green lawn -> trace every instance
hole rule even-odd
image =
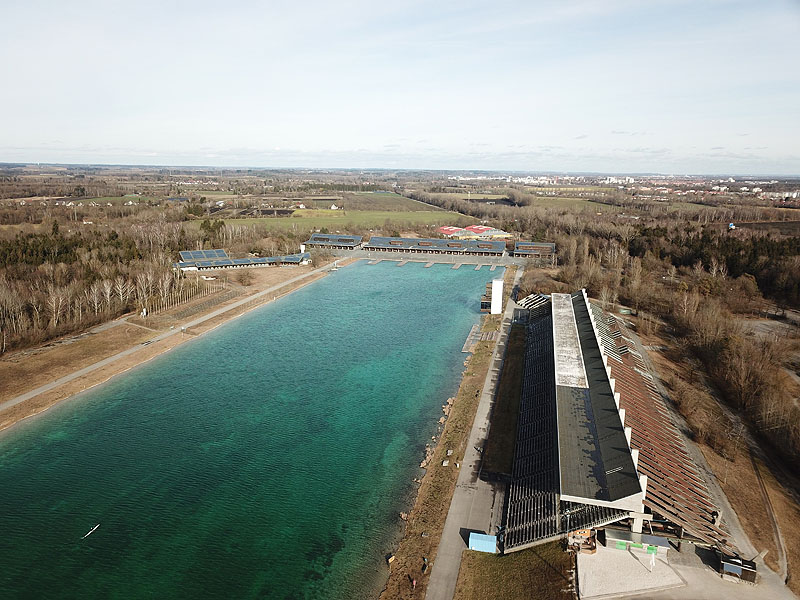
[[[501,556],[467,550],[463,552],[456,590],[454,596],[454,600],[502,600],[506,599],[551,600],[572,600],[574,596],[571,590],[574,586],[571,578],[572,556],[561,549],[561,543],[557,541]]]
[[[339,230],[347,230],[349,225],[361,227],[379,227],[388,224],[397,227],[420,225],[466,225],[477,222],[477,220],[454,212],[421,210],[417,211],[390,211],[352,210],[342,211],[320,210],[302,210],[289,217],[263,218],[225,219],[226,224],[237,225],[263,225],[270,229],[306,229],[324,228]],[[201,220],[193,221],[198,227]]]

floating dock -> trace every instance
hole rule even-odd
[[[436,263],[430,262],[429,262],[423,266],[425,266],[425,268],[429,268],[433,266]]]
[[[462,353],[470,353],[472,349],[475,344],[480,333],[480,325],[475,323],[472,327],[466,339],[462,349]]]
[[[462,265],[463,264],[459,263],[453,265],[452,269],[459,269]]]

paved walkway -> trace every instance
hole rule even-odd
[[[183,329],[194,327],[229,311],[240,307],[248,303],[274,293],[284,287],[302,280],[315,274],[330,270],[331,265],[327,265],[295,277],[257,293],[243,298],[229,305],[220,308],[165,332],[159,334],[143,343],[127,349],[30,391],[0,403],[0,412],[41,394],[57,388],[62,385],[79,378],[140,350],[144,345],[148,345],[181,333]]]
[[[467,548],[466,540],[470,530],[494,535],[497,525],[501,524],[505,486],[491,484],[478,479],[481,455],[477,448],[483,448],[488,433],[490,412],[503,362],[510,328],[516,304],[509,299],[506,307],[500,329],[500,336],[494,350],[471,432],[439,546],[433,565],[426,596],[427,600],[450,600],[454,594],[460,566],[462,551]],[[518,286],[524,269],[519,267],[513,285]]]

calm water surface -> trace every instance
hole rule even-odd
[[[464,355],[459,352],[471,325],[478,321],[479,298],[487,282],[503,272],[464,267],[382,264],[368,265],[361,261],[183,346],[121,377],[0,435],[0,598],[357,598],[374,596],[386,580],[384,557],[398,536],[398,516],[415,492],[411,483],[446,398],[457,390]],[[85,540],[80,538],[99,522],[101,527]]]

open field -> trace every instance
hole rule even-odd
[[[343,211],[321,210],[302,210],[289,217],[263,218],[225,219],[225,224],[236,225],[262,225],[270,229],[288,230],[297,228],[307,230],[325,227],[329,229],[346,230],[348,225],[359,227],[375,227],[384,226],[388,223],[397,226],[432,225],[466,225],[477,222],[477,220],[454,212],[426,210],[406,211],[389,211],[351,210]],[[194,221],[198,228],[200,221]]]
[[[525,550],[502,556],[466,550],[463,553],[454,600],[512,600],[524,598],[534,600],[573,600],[573,556],[562,550],[560,542],[556,541]]]
[[[800,220],[794,220],[790,221],[760,222],[745,222],[736,224],[736,228],[749,229],[766,232],[776,232],[790,236],[800,236]]]

